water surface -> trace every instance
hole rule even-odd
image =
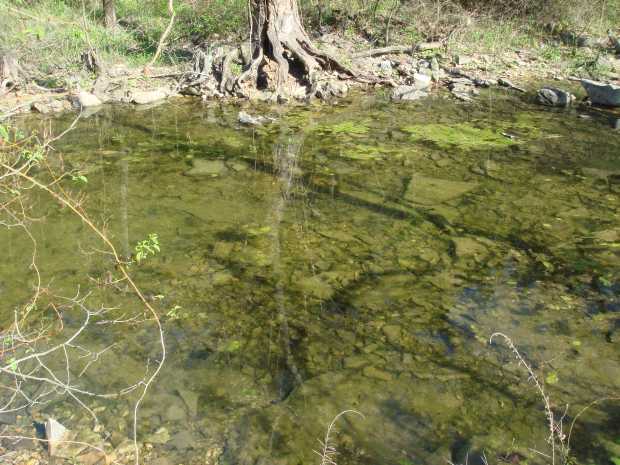
[[[238,108],[180,100],[147,109],[108,107],[84,119],[55,146],[67,165],[88,177],[87,185],[66,184],[87,194],[89,213],[106,226],[119,251],[129,258],[137,242],[157,232],[162,252],[131,268],[136,281],[162,314],[168,350],[166,365],[140,412],[140,440],[154,444],[147,457],[166,457],[174,463],[261,464],[307,464],[321,461],[313,452],[331,419],[342,410],[355,409],[365,416],[348,415],[339,421],[334,440],[340,464],[459,464],[483,451],[491,464],[516,451],[541,463],[533,448],[548,453],[546,421],[540,398],[506,346],[489,344],[489,336],[498,330],[510,336],[546,383],[558,413],[569,405],[566,425],[588,402],[620,392],[619,318],[620,220],[619,212],[620,134],[601,121],[580,119],[577,113],[542,109],[501,93],[485,93],[476,104],[461,104],[440,97],[411,105],[393,105],[381,96],[358,96],[333,106],[251,108],[278,119],[264,128],[239,127]],[[88,230],[66,211],[42,196],[35,210],[42,218],[34,225],[44,280],[69,296],[78,287],[94,290],[89,303],[120,307],[108,314],[123,321],[142,309],[125,287],[95,286],[106,278],[111,262],[92,248],[99,246]],[[159,354],[152,324],[96,325],[82,341],[91,348],[113,347],[78,382],[108,391],[136,383]],[[617,402],[600,402],[579,418],[572,439],[574,452],[581,462],[602,465],[619,454],[620,410]],[[28,244],[17,233],[1,231],[5,252],[0,281],[4,301],[15,306],[28,296]],[[96,401],[100,418],[116,446],[131,434],[131,398],[118,401]],[[40,407],[73,428],[92,428],[92,420],[61,399]],[[28,123],[59,131],[70,123],[70,117]]]

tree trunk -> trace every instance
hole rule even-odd
[[[104,22],[106,28],[111,29],[115,28],[117,24],[116,12],[115,5],[115,0],[103,0]]]
[[[0,49],[0,91],[4,90],[5,87],[15,87],[18,83],[23,73],[23,70],[13,54],[5,53]]]
[[[319,74],[323,72],[333,72],[342,78],[355,78],[354,73],[328,54],[315,48],[305,30],[300,17],[297,0],[250,0],[251,10],[251,59],[245,70],[236,80],[234,87],[239,90],[244,81],[251,80],[253,85],[273,90],[278,96],[288,97],[293,94],[296,87],[303,86],[310,90],[310,94],[316,92]],[[222,81],[230,76],[227,67],[231,65],[225,59],[222,68]]]

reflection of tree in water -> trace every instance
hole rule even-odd
[[[283,346],[287,371],[279,382],[279,395],[280,399],[287,397],[294,388],[303,382],[300,372],[293,358],[287,315],[287,307],[285,275],[281,261],[281,225],[290,200],[295,181],[294,175],[303,143],[303,139],[290,135],[282,135],[282,142],[274,144],[273,153],[273,167],[281,189],[276,195],[269,216],[271,231],[271,256],[273,274],[275,281],[274,299],[280,321],[280,334]]]

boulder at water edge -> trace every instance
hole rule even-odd
[[[544,87],[538,91],[537,95],[537,99],[538,103],[549,106],[558,107],[568,107],[572,102],[575,98],[571,93],[554,87]]]
[[[596,105],[615,107],[620,106],[620,85],[583,79],[581,81],[582,85],[587,92],[592,103]]]

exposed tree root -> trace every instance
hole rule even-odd
[[[247,98],[260,95],[276,100],[287,100],[291,98],[306,99],[316,97],[325,98],[344,95],[347,88],[346,81],[366,83],[386,83],[375,78],[361,76],[329,54],[315,47],[304,29],[298,12],[296,0],[249,0],[251,15],[249,50],[239,47],[225,49],[221,47],[206,52],[200,52],[195,56],[193,73],[186,86],[200,86],[202,90],[217,96],[227,95]]]

